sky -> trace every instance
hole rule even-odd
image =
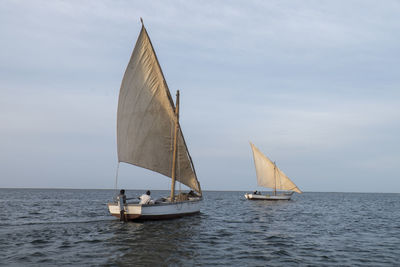
[[[172,94],[180,90],[180,123],[203,190],[259,190],[249,142],[253,143],[285,172],[302,191],[309,192],[400,192],[400,34],[400,1],[378,1],[360,0],[316,1],[262,0],[230,1],[43,1],[1,0],[0,8],[0,188],[114,188],[117,165],[116,136],[116,115],[119,87],[141,27],[140,16],[143,19]],[[170,189],[170,180],[159,174],[121,162],[117,186],[129,189]]]

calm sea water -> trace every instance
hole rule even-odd
[[[294,195],[291,202],[278,202],[250,201],[244,199],[243,192],[205,192],[200,215],[173,220],[123,223],[108,214],[106,204],[114,195],[115,191],[107,190],[0,189],[0,265],[57,266],[61,265],[110,266],[313,266],[400,266],[400,194],[308,193]],[[154,196],[168,195],[168,191],[153,191]],[[138,196],[143,191],[128,191],[127,196]]]

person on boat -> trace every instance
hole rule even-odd
[[[198,197],[198,195],[192,190],[190,190],[188,194],[187,193],[188,197]]]
[[[139,204],[149,204],[151,203],[151,199],[150,192],[148,189],[145,195],[144,193],[143,195],[139,197],[140,200]]]
[[[119,203],[120,213],[120,221],[125,221],[126,219],[125,212],[125,208],[127,197],[126,199],[125,190],[121,188],[120,193],[117,197],[118,205]]]

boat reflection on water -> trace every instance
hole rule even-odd
[[[114,220],[110,222],[112,226],[113,236],[105,243],[111,243],[114,247],[114,256],[110,257],[106,265],[116,266],[135,266],[138,264],[141,266],[159,266],[160,264],[168,266],[171,265],[183,266],[196,263],[197,246],[201,246],[199,236],[202,227],[200,219],[202,215],[199,214],[188,217],[164,221],[151,221],[123,223]],[[119,246],[118,250],[114,246]]]

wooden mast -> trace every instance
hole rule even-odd
[[[177,139],[179,128],[179,90],[177,90],[176,99],[176,106],[175,111],[176,119],[175,123],[174,140],[173,152],[172,171],[172,176],[171,174],[172,181],[171,188],[171,192],[170,199],[171,197],[171,202],[173,202],[175,197],[175,191],[176,171],[176,166],[177,148],[178,150],[177,141],[179,139]]]

